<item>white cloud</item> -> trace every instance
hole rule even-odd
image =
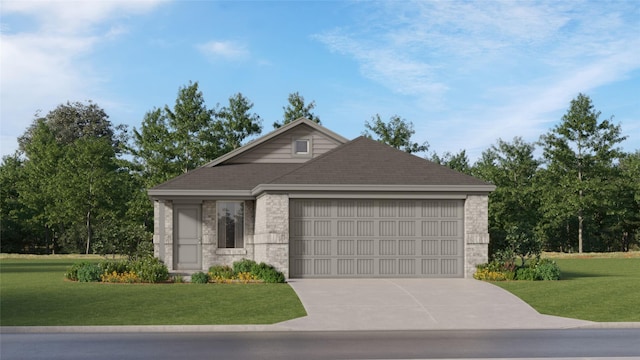
[[[570,100],[580,92],[585,92],[619,81],[640,68],[640,23],[637,18],[640,8],[633,2],[503,2],[416,1],[375,3],[355,24],[329,30],[315,37],[329,49],[352,58],[358,63],[362,74],[392,91],[415,99],[416,109],[398,109],[406,118],[430,119],[423,125],[414,120],[418,134],[422,131],[433,147],[450,151],[479,149],[475,156],[500,137],[509,141],[515,134],[533,142],[559,118],[557,114],[567,109]]]
[[[208,41],[210,42],[196,45],[197,49],[206,56],[213,59],[218,59],[220,58],[228,60],[238,60],[245,59],[249,54],[249,52],[244,44],[231,41]]]
[[[1,119],[2,154],[12,153],[16,146],[16,142],[7,140],[20,136],[33,119],[34,113],[39,110],[46,111],[53,109],[57,104],[69,101],[83,101],[92,97],[104,79],[98,77],[85,58],[99,42],[114,39],[126,33],[126,27],[113,21],[133,14],[142,14],[158,6],[159,1],[2,1],[2,30],[0,34],[0,41],[2,48],[0,59]]]

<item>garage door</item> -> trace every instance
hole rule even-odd
[[[350,278],[357,277],[463,277],[464,263],[463,219],[463,200],[346,200],[292,199],[290,205],[290,277],[301,277]]]

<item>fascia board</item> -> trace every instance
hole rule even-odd
[[[323,184],[260,184],[251,190],[251,194],[255,196],[261,193],[269,191],[282,192],[324,192],[361,193],[368,192],[377,193],[375,192],[399,193],[403,192],[410,193],[420,192],[425,193],[488,193],[494,191],[496,187],[493,185],[369,185],[355,184],[351,185]]]
[[[287,124],[247,144],[224,155],[215,159],[212,161],[202,166],[203,167],[212,167],[228,160],[252,149],[276,137],[294,127],[304,124],[324,134],[342,144],[348,142],[349,140],[334,132],[316,123],[305,118],[301,118],[297,120]]]
[[[190,198],[227,198],[248,199],[252,199],[254,198],[249,190],[172,190],[168,190],[150,189],[147,193],[151,198],[158,199]]]

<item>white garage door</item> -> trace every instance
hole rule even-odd
[[[464,277],[463,200],[402,200],[292,199],[290,205],[290,277],[301,277],[350,278],[357,277]]]

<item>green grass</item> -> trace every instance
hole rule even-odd
[[[271,324],[307,315],[304,308],[289,284],[126,284],[84,283],[65,281],[63,275],[67,268],[79,259],[47,257],[10,258],[6,257],[0,258],[0,326],[106,325],[214,325],[237,324]]]
[[[534,282],[522,281],[493,282],[498,286],[509,291],[529,304],[542,314],[552,315],[601,322],[640,322],[640,258],[626,254],[614,255],[608,254],[599,256],[586,255],[563,258],[554,258],[560,268],[562,273],[560,281],[538,281]]]

